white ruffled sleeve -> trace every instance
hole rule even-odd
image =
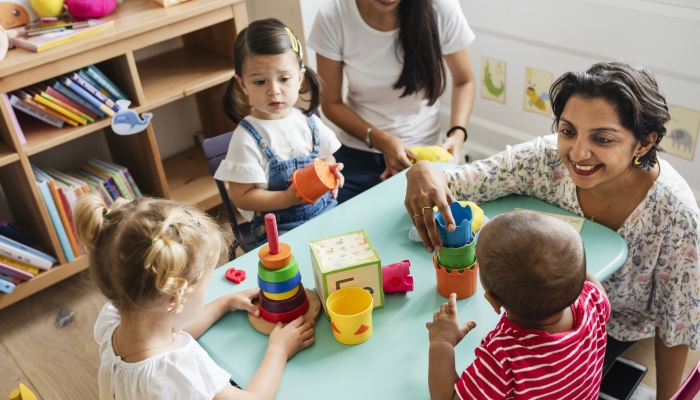
[[[94,337],[98,344],[102,344],[103,341],[110,341],[110,337],[105,337],[107,334],[112,332],[112,327],[120,323],[120,317],[118,311],[111,301],[104,305],[99,314],[94,326]]]
[[[213,178],[223,181],[242,183],[253,183],[266,184],[268,180],[266,173],[262,165],[264,156],[258,147],[256,141],[240,126],[234,130],[226,157],[221,163]]]

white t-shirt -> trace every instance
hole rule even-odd
[[[401,138],[408,147],[419,145],[434,145],[440,143],[439,126],[439,101],[429,107],[423,91],[400,99],[404,89],[392,89],[403,69],[403,62],[397,57],[398,29],[387,32],[379,31],[371,27],[362,19],[355,0],[334,0],[319,10],[310,35],[307,46],[326,58],[343,63],[348,82],[347,105],[371,125]],[[466,47],[474,40],[475,36],[468,24],[457,0],[433,0],[433,7],[436,15],[442,54],[452,54]],[[377,151],[369,148],[362,141],[342,131],[337,134],[341,142],[346,146],[365,151]]]
[[[182,348],[157,355],[139,362],[127,363],[114,353],[112,345],[113,333],[120,323],[120,317],[115,306],[110,301],[102,309],[95,324],[94,331],[95,338],[98,343],[101,361],[98,376],[100,400],[171,399],[211,399],[229,384],[230,374],[217,365],[200,345],[188,333],[182,332],[173,333],[173,337],[181,344]]]
[[[256,188],[268,189],[269,163],[256,141],[240,124],[234,131],[229,146],[228,153],[217,170],[214,177],[219,180],[240,183],[254,183]],[[312,134],[307,117],[302,111],[296,108],[292,108],[290,115],[284,119],[276,120],[264,120],[249,116],[244,119],[252,125],[262,138],[266,140],[278,160],[283,161],[311,154],[313,147]],[[323,123],[319,118],[313,115],[316,126],[319,132],[320,144],[318,158],[323,159],[335,153],[341,145],[334,132]],[[239,209],[240,213],[247,221],[251,221],[254,215],[253,211]]]

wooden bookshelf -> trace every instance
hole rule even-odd
[[[18,49],[8,53],[0,69],[0,94],[27,87],[94,64],[124,92],[132,103],[130,107],[139,113],[148,112],[186,96],[195,95],[204,132],[208,137],[224,133],[231,128],[219,107],[212,107],[212,100],[233,74],[232,49],[237,33],[248,24],[245,0],[193,0],[165,9],[153,2],[138,0],[125,0],[113,13],[103,18],[114,20],[114,28],[81,38],[39,53]],[[0,106],[0,179],[14,218],[27,228],[41,249],[59,259],[58,265],[17,286],[12,294],[0,294],[0,309],[8,306],[87,268],[87,256],[80,256],[71,262],[67,262],[47,211],[35,182],[29,157],[51,150],[97,131],[103,130],[113,161],[128,168],[144,194],[197,203],[207,209],[221,203],[220,198],[201,148],[195,147],[161,161],[152,124],[143,132],[128,136],[118,136],[111,131],[111,118],[103,118],[84,126],[55,128],[21,113],[15,113],[27,144],[21,144],[11,117],[12,109],[2,100]],[[135,62],[134,51],[179,37],[184,47]],[[93,157],[86,148],[85,160]]]

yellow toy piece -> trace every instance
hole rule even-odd
[[[20,383],[19,385],[19,389],[14,389],[9,395],[9,400],[37,400],[37,398],[32,391],[27,388],[24,384]]]
[[[416,161],[427,160],[433,162],[448,162],[452,158],[452,154],[445,149],[439,146],[429,146],[423,147],[417,146],[410,149],[417,157]]]
[[[57,17],[63,13],[64,7],[64,0],[31,0],[32,7],[37,13],[41,18],[53,18]]]
[[[480,229],[483,223],[484,219],[484,212],[476,203],[469,201],[458,201],[462,207],[466,207],[468,205],[471,207],[473,215],[472,228],[473,231],[476,232]],[[433,210],[438,211],[438,207],[434,207]]]

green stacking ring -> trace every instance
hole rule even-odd
[[[279,283],[284,282],[294,277],[298,272],[298,264],[293,254],[291,257],[290,263],[282,268],[275,270],[268,269],[264,267],[262,263],[259,260],[258,267],[258,274],[259,278],[267,282],[272,283]]]

